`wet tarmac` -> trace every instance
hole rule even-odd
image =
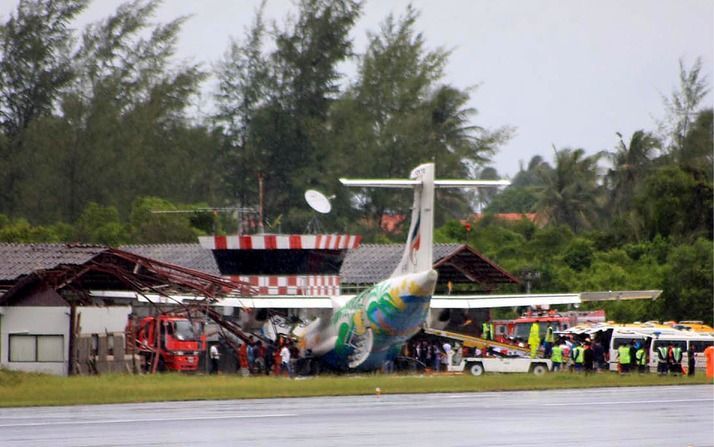
[[[714,386],[682,386],[459,394],[389,395],[387,390],[380,396],[214,401],[9,409],[0,409],[0,446],[274,446],[287,447],[310,446],[553,446],[557,445],[588,446],[714,446]]]

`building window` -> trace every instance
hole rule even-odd
[[[64,362],[64,335],[39,335],[9,334],[9,362]]]

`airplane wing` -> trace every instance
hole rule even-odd
[[[515,307],[544,305],[567,304],[581,304],[581,299],[580,294],[574,293],[568,294],[524,294],[502,295],[433,295],[431,302],[431,309],[438,309],[455,308],[470,309],[492,308],[503,307]]]
[[[431,302],[431,308],[438,309],[453,308],[472,309],[487,308],[533,306],[565,304],[580,304],[584,302],[592,302],[643,299],[657,299],[661,294],[662,290],[643,290],[639,291],[623,291],[589,292],[554,294],[522,294],[500,295],[433,295]]]
[[[596,292],[583,292],[580,294],[583,301],[611,301],[624,300],[647,299],[656,300],[661,294],[663,290],[639,290],[635,291],[618,291]]]
[[[550,294],[497,294],[465,295],[433,295],[430,304],[431,309],[471,309],[569,304],[579,305],[584,302],[592,302],[639,299],[657,299],[661,294],[662,290],[644,290],[640,291],[621,291],[589,292]],[[355,295],[343,295],[330,297],[320,296],[275,296],[267,297],[235,298],[226,298],[221,301],[222,305],[255,308],[291,308],[314,309],[338,309]]]

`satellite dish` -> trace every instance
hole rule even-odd
[[[323,214],[328,214],[331,210],[331,205],[329,199],[323,194],[318,191],[314,190],[307,190],[304,195],[306,201],[311,208],[316,211]]]

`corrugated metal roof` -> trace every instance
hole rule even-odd
[[[60,265],[82,265],[101,253],[107,250],[107,247],[87,245],[55,244],[16,244],[0,243],[0,281],[10,281],[38,270],[45,270],[54,268]]]
[[[404,244],[364,244],[356,249],[349,250],[340,270],[341,282],[352,284],[370,284],[379,282],[389,277],[397,266],[403,254]],[[458,250],[463,245],[459,244],[433,244],[433,257],[435,263]]]
[[[165,262],[217,276],[221,276],[218,266],[211,250],[203,249],[199,243],[184,243],[182,244],[162,244],[140,245],[129,245],[121,246],[120,249],[129,252],[145,257]]]

